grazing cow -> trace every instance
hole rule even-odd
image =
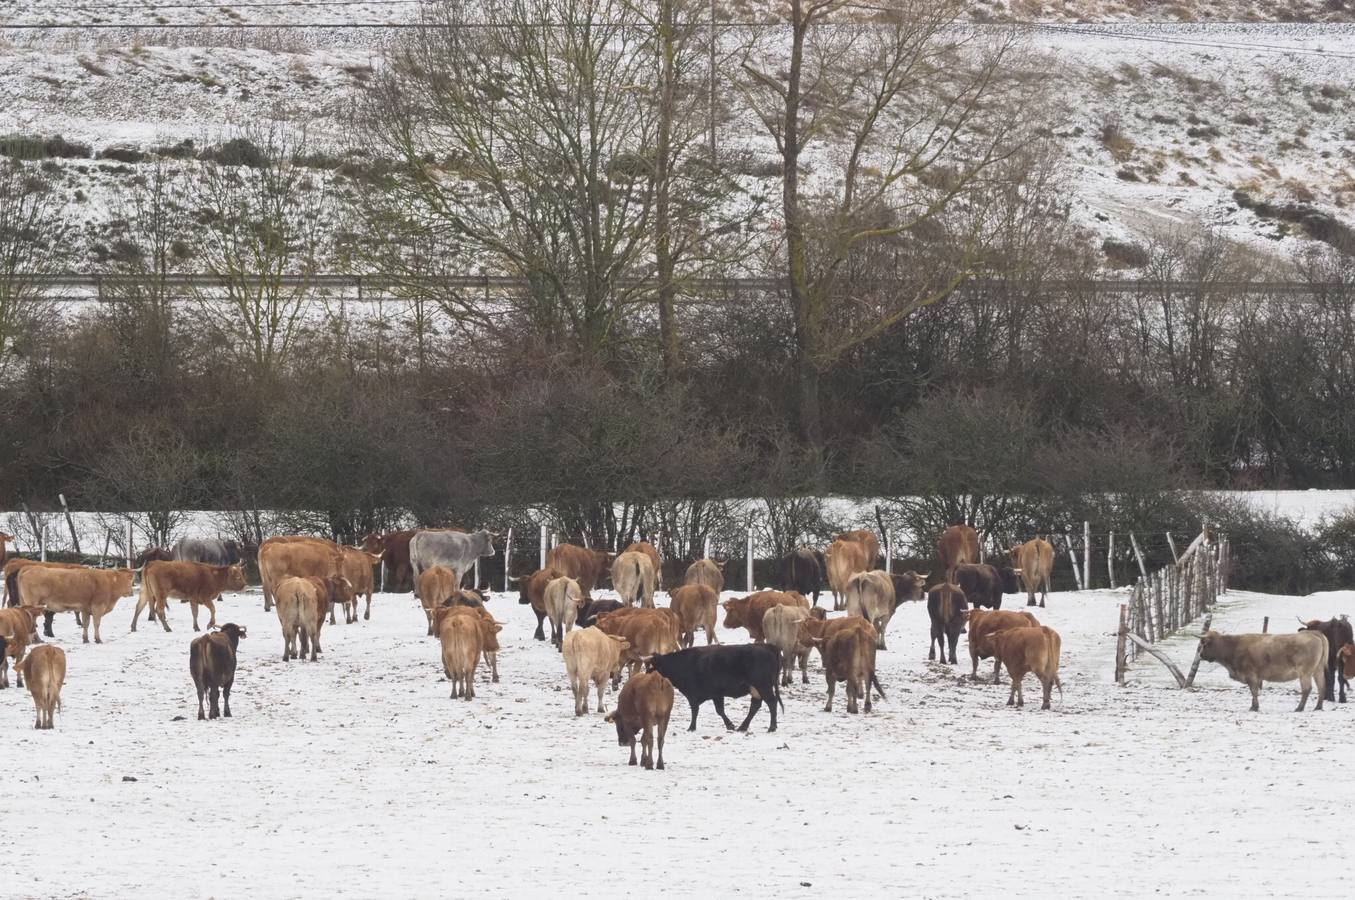
[[[630,544],[624,548],[623,553],[639,552],[645,555],[649,560],[654,572],[657,585],[662,587],[662,560],[656,547],[650,541],[638,541]]]
[[[1052,544],[1038,536],[1030,541],[1012,548],[1009,552],[1028,594],[1028,606],[1036,606],[1035,591],[1041,589],[1041,597],[1038,605],[1044,608],[1053,570],[1054,554]]]
[[[61,708],[60,695],[66,672],[66,655],[62,649],[51,644],[43,644],[33,648],[22,662],[16,665],[17,672],[23,678],[34,701],[37,713],[35,729],[50,729],[54,727],[53,713]]]
[[[298,657],[297,646],[299,638],[299,657],[304,661],[309,654],[310,661],[316,661],[318,652],[322,652],[319,641],[326,614],[332,607],[331,595],[333,579],[323,579],[313,576],[304,578],[290,577],[277,584],[274,600],[284,639],[284,662]]]
[[[452,684],[451,699],[462,697],[468,701],[474,699],[474,678],[480,657],[487,647],[486,632],[497,633],[502,627],[497,623],[484,620],[477,611],[462,607],[449,607],[438,611],[436,622],[442,647],[442,660],[446,677]]]
[[[1355,641],[1350,622],[1343,617],[1326,620],[1311,620],[1304,622],[1301,631],[1314,631],[1322,633],[1328,640],[1329,657],[1327,666],[1324,697],[1327,702],[1337,702],[1335,687],[1339,682],[1339,703],[1347,703],[1347,695],[1348,679],[1340,664],[1339,654],[1343,647]]]
[[[1017,578],[1018,574],[1011,566],[996,566],[989,564],[967,563],[956,567],[955,582],[965,593],[970,603],[977,607],[987,607],[994,610],[1001,609],[1004,593],[1018,593],[1020,589]]]
[[[617,682],[630,644],[623,636],[607,633],[596,627],[586,627],[567,634],[563,640],[562,651],[575,703],[575,716],[588,714],[588,694],[590,682],[596,686],[598,712],[605,712],[604,695],[607,680]]]
[[[1024,706],[1022,683],[1026,673],[1034,673],[1042,685],[1043,697],[1041,710],[1051,709],[1051,694],[1054,686],[1058,686],[1062,698],[1062,687],[1058,676],[1061,648],[1061,639],[1057,632],[1046,626],[1024,626],[999,631],[990,635],[988,639],[998,664],[1007,666],[1011,684],[1007,706]]]
[[[288,577],[321,577],[340,576],[343,571],[343,556],[340,546],[333,542],[317,537],[271,537],[261,545],[258,555],[258,563],[262,584],[265,611],[271,610],[273,604],[274,588]]]
[[[879,644],[877,649],[885,649],[885,632],[897,605],[893,581],[886,573],[880,570],[855,574],[848,582],[846,594],[847,614],[860,616],[870,622],[876,628]]]
[[[582,593],[577,581],[567,577],[561,577],[552,580],[547,584],[544,597],[547,615],[551,624],[551,642],[558,650],[562,648],[563,638],[574,626],[582,600]]]
[[[602,550],[595,550],[570,544],[561,544],[551,549],[547,555],[546,562],[547,567],[556,569],[577,581],[586,598],[591,599],[591,592],[601,585],[608,573],[611,562],[610,554]]]
[[[714,590],[704,584],[692,584],[673,589],[670,596],[670,607],[678,616],[680,623],[679,645],[684,648],[694,645],[695,629],[702,628],[705,632],[708,645],[718,642],[715,636],[718,596]]]
[[[456,592],[460,579],[455,571],[445,566],[434,566],[422,571],[417,580],[416,592],[427,619],[428,627],[427,634],[432,637],[435,633],[434,624],[434,614],[436,610],[448,604],[451,598]]]
[[[854,541],[862,547],[865,563],[867,569],[873,568],[880,556],[880,548],[879,541],[875,534],[868,530],[853,530],[837,535],[836,540]]]
[[[635,743],[637,733],[642,732],[642,751],[640,763],[646,769],[655,769],[655,740],[657,736],[657,769],[664,770],[663,748],[674,699],[673,684],[658,672],[638,673],[628,680],[618,697],[616,710],[604,720],[615,724],[620,746],[630,745],[629,765],[636,765]]]
[[[811,638],[811,642],[819,648],[823,662],[828,694],[824,712],[831,712],[837,682],[845,682],[847,686],[848,710],[850,714],[858,714],[858,699],[864,696],[864,711],[868,713],[873,709],[870,689],[872,684],[884,700],[885,694],[876,677],[875,660],[879,636],[869,621],[861,620],[860,625],[839,629],[829,636],[821,639]]]
[[[44,608],[46,613],[73,611],[82,619],[84,643],[89,643],[89,625],[93,619],[96,644],[101,642],[101,621],[115,606],[120,598],[132,596],[135,570],[129,569],[102,570],[83,568],[50,568],[30,565],[18,573],[18,582],[25,604]]]
[[[847,584],[854,575],[868,570],[869,566],[866,561],[865,550],[860,543],[854,540],[843,540],[839,539],[830,546],[826,555],[829,585],[834,597],[834,610],[844,609]]]
[[[928,660],[936,660],[936,649],[940,649],[940,662],[947,662],[945,643],[949,642],[949,663],[957,663],[956,650],[959,636],[964,630],[968,607],[966,595],[958,586],[950,583],[943,583],[934,587],[928,594],[928,609],[931,625]]]
[[[772,719],[768,731],[775,732],[778,704],[784,708],[777,683],[780,664],[778,651],[771,646],[743,644],[695,647],[666,654],[655,655],[649,660],[655,671],[665,676],[687,698],[691,711],[691,723],[688,730],[694,732],[700,705],[711,700],[728,730],[735,730],[724,709],[724,699],[751,695],[750,710],[738,730],[745,731],[765,701]]]
[[[1246,634],[1230,635],[1211,630],[1202,635],[1199,650],[1201,659],[1223,665],[1232,679],[1248,685],[1252,695],[1251,712],[1259,711],[1259,695],[1263,682],[1299,681],[1302,696],[1296,711],[1304,711],[1313,683],[1318,687],[1317,711],[1323,709],[1326,668],[1329,658],[1326,636],[1319,631],[1301,631],[1296,634]]]
[[[1034,615],[1025,611],[1005,611],[980,609],[976,606],[967,612],[968,642],[972,665],[971,680],[977,680],[977,667],[980,659],[984,659],[994,656],[990,637],[997,632],[1019,627],[1038,627],[1040,624]],[[1000,683],[1001,662],[996,662],[992,684]]]
[[[221,716],[219,700],[224,698],[224,717],[231,717],[229,699],[234,679],[239,641],[247,637],[246,627],[227,622],[218,632],[210,632],[194,639],[190,645],[190,671],[195,684],[199,704],[198,719],[215,719]],[[203,704],[204,696],[210,696],[209,714],[205,715]]]
[[[797,606],[778,605],[768,610],[764,615],[763,626],[767,644],[776,648],[781,653],[781,686],[789,686],[792,682],[795,665],[798,659],[803,683],[808,683],[807,666],[810,647],[799,642],[800,623],[810,616],[810,611]]]
[[[794,592],[760,591],[741,598],[734,598],[724,601],[725,617],[724,627],[731,629],[743,627],[747,629],[754,643],[763,643],[765,636],[763,629],[763,619],[767,610],[777,605],[798,606],[807,609],[811,608],[809,600],[802,595]]]
[[[417,584],[418,574],[434,565],[444,565],[461,574],[463,579],[473,568],[478,558],[494,556],[496,552],[493,545],[496,534],[483,529],[469,533],[451,529],[420,530],[412,537],[409,545],[411,570]]]
[[[964,564],[977,564],[982,562],[982,557],[977,532],[969,525],[961,524],[951,526],[944,530],[937,542],[938,557],[945,572],[947,581],[951,583],[955,582],[957,568]]]
[[[652,608],[654,604],[653,597],[656,585],[655,569],[646,555],[638,552],[624,552],[616,557],[611,568],[612,582],[622,602],[629,606],[638,603],[641,607]]]
[[[511,580],[519,586],[519,603],[523,605],[530,604],[537,619],[537,626],[533,637],[537,640],[545,640],[544,623],[546,617],[545,596],[546,586],[554,579],[567,576],[565,571],[549,566],[530,575]]]
[[[18,674],[18,664],[30,643],[38,643],[37,632],[37,623],[41,610],[36,607],[25,606],[11,609],[0,609],[0,639],[6,640],[6,649],[0,652],[0,688],[8,688],[8,667],[10,658],[14,661],[16,672],[17,687],[24,687],[23,675]]]
[[[722,571],[724,563],[709,559],[700,559],[689,565],[685,573],[684,585],[704,584],[714,590],[717,595],[723,591],[724,583]]]
[[[588,602],[579,614],[577,623],[579,627],[585,628],[595,624],[597,616],[626,607],[620,601],[611,599],[596,599]]]
[[[245,587],[245,573],[242,564],[220,566],[191,562],[167,561],[151,561],[143,571],[141,589],[130,630],[135,633],[141,611],[148,607],[152,622],[158,617],[165,631],[171,631],[166,618],[167,602],[173,597],[190,604],[194,631],[199,631],[198,616],[199,606],[206,605],[210,614],[208,628],[215,627],[215,602],[225,591],[243,591]]]
[[[607,633],[624,637],[629,645],[626,660],[633,675],[644,658],[655,654],[668,653],[678,649],[679,626],[676,614],[669,608],[655,609],[624,607],[620,610],[598,616],[594,626]]]
[[[157,547],[149,547],[133,558],[133,568],[142,569],[147,563],[156,561],[165,562],[173,561],[174,559],[172,552],[163,548]]]
[[[785,556],[779,561],[777,569],[777,587],[784,591],[794,591],[812,598],[813,605],[817,606],[822,583],[826,573],[827,563],[822,552],[812,548],[801,546]]]
[[[382,560],[382,554],[378,553],[374,554],[358,548],[348,547],[341,547],[342,559],[341,573],[351,584],[356,595],[360,596],[365,595],[364,620],[369,620],[372,597],[376,587],[374,572],[374,567]],[[355,597],[351,615],[346,620],[346,624],[351,624],[357,621]]]
[[[388,587],[401,590],[406,583],[413,587],[410,559],[410,542],[416,531],[412,530],[404,530],[375,534],[368,534],[363,538],[362,549],[373,554],[380,554],[386,566]]]

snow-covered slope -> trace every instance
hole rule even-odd
[[[58,619],[59,642],[69,652],[69,672],[55,731],[32,731],[32,706],[23,691],[0,692],[0,724],[10,747],[0,854],[15,861],[0,892],[20,896],[457,896],[749,895],[788,897],[1229,895],[1336,896],[1344,850],[1321,834],[1355,799],[1349,779],[1329,777],[1347,758],[1354,705],[1297,715],[1293,686],[1268,687],[1259,714],[1247,713],[1247,691],[1207,664],[1193,693],[1165,687],[1155,662],[1145,658],[1124,688],[1111,683],[1117,593],[1054,594],[1038,616],[1063,634],[1063,696],[1050,712],[1006,708],[1007,687],[970,682],[963,639],[958,667],[925,662],[926,612],[918,603],[904,606],[891,625],[878,670],[888,697],[868,716],[822,712],[825,690],[815,659],[809,684],[788,688],[779,730],[769,735],[764,711],[749,734],[726,734],[708,705],[690,734],[685,700],[677,698],[663,773],[633,769],[600,714],[575,719],[559,653],[531,638],[534,617],[511,596],[495,595],[489,606],[502,621],[501,684],[478,679],[476,701],[451,701],[419,609],[408,595],[379,595],[370,621],[326,628],[319,663],[282,662],[279,627],[256,593],[227,597],[218,618],[247,624],[229,721],[198,722],[187,664],[188,614],[178,603],[171,611],[172,635],[147,626],[129,635],[130,599],[104,622],[104,645],[80,645],[70,616]],[[1262,616],[1325,615],[1355,607],[1355,593],[1316,599],[1231,595],[1215,621],[1227,630],[1258,630]],[[722,641],[747,640],[722,628]]]

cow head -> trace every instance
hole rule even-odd
[[[745,626],[746,619],[749,602],[748,597],[736,598],[725,601],[721,604],[725,611],[725,618],[724,627],[732,629]]]
[[[369,553],[383,553],[386,549],[386,536],[381,534],[372,533],[365,535],[362,539],[361,546],[363,550]]]
[[[115,596],[119,598],[132,596],[134,592],[134,580],[139,569],[124,569],[113,570],[114,586],[116,592]]]
[[[930,572],[920,574],[910,570],[890,578],[894,586],[896,604],[905,601],[919,601],[925,596],[926,583]]]
[[[219,632],[227,637],[233,649],[237,648],[239,640],[247,638],[247,631],[246,626],[240,625],[233,623],[226,623],[220,627]]]
[[[1219,640],[1220,634],[1215,631],[1211,630],[1206,632],[1201,636],[1198,650],[1202,660],[1212,662],[1218,661],[1219,651],[1221,642]]]
[[[1021,570],[1009,566],[999,565],[994,567],[998,573],[1001,584],[1001,589],[1004,594],[1019,593],[1021,589],[1018,579]]]
[[[1321,620],[1306,620],[1299,619],[1301,626],[1298,632],[1309,631],[1324,631],[1325,627],[1328,623]]]
[[[826,621],[826,614],[822,616],[814,616],[813,612],[817,610],[811,610],[811,615],[801,620],[797,634],[797,643],[803,647],[811,647],[821,643]]]
[[[1355,644],[1346,644],[1338,651],[1338,658],[1342,667],[1343,674],[1348,678],[1355,678]]]
[[[239,563],[226,567],[227,573],[225,589],[231,591],[243,591],[246,587],[246,578],[243,564]]]

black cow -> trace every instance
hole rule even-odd
[[[745,731],[765,700],[772,716],[768,732],[776,731],[778,703],[784,708],[777,685],[781,668],[779,651],[770,645],[740,644],[696,647],[653,656],[650,661],[652,668],[668,678],[677,690],[685,696],[691,709],[691,723],[688,730],[694,732],[700,705],[710,699],[728,729],[734,731],[734,725],[725,713],[724,699],[752,694],[750,711],[737,730]]]
[[[1352,626],[1346,617],[1323,620],[1308,620],[1299,631],[1309,630],[1320,632],[1327,638],[1329,651],[1326,677],[1325,700],[1329,702],[1336,702],[1335,687],[1339,681],[1339,703],[1345,703],[1348,683],[1339,655],[1341,648],[1347,644],[1355,643]]]
[[[956,651],[959,635],[964,632],[967,619],[968,602],[965,593],[955,585],[944,583],[933,588],[928,594],[928,611],[931,621],[931,638],[928,660],[936,660],[936,648],[941,650],[941,662],[946,662],[946,640],[949,644],[949,663],[957,663]]]
[[[231,717],[229,698],[232,689],[239,640],[247,637],[246,627],[227,622],[219,631],[206,634],[193,640],[190,646],[190,670],[194,681],[199,703],[198,719],[219,718],[219,697],[224,693],[224,717]],[[204,695],[210,698],[210,715],[204,715]]]
[[[807,547],[800,547],[782,558],[778,565],[778,589],[785,591],[795,591],[807,597],[812,596],[813,604],[817,605],[821,585],[827,573],[826,561],[821,551]]]
[[[968,601],[977,607],[1001,608],[1004,593],[1019,593],[1021,589],[1017,577],[1016,570],[1008,566],[995,566],[987,564],[963,564],[957,567],[955,581],[964,592]]]
[[[622,608],[624,604],[618,600],[604,599],[590,600],[578,616],[577,627],[584,628],[596,624],[596,619],[599,615]]]

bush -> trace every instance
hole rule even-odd
[[[269,163],[263,150],[247,138],[239,137],[230,140],[216,147],[205,148],[199,155],[199,160],[213,162],[226,166],[244,166],[252,168],[263,168]]]
[[[0,138],[0,155],[22,160],[92,158],[93,152],[89,145],[67,141],[60,134],[46,138],[26,135],[11,135]]]

